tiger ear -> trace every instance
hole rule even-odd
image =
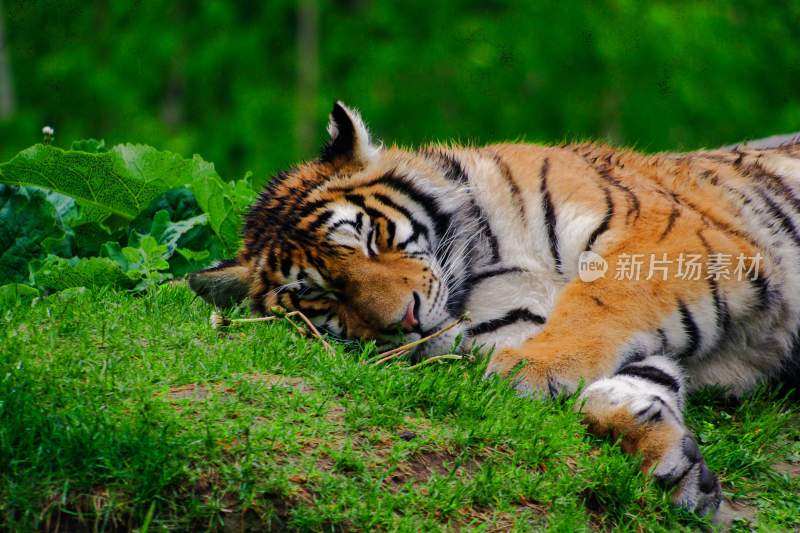
[[[338,100],[334,105],[329,117],[329,122],[327,128],[330,138],[329,142],[323,147],[321,158],[322,162],[333,162],[338,159],[342,159],[360,164],[365,165],[374,159],[381,149],[372,144],[369,132],[360,115],[356,110],[348,108]]]
[[[235,260],[228,260],[208,269],[191,274],[188,280],[189,286],[193,291],[207,302],[219,307],[230,307],[243,301],[248,295],[250,283],[250,270]]]

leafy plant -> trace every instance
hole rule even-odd
[[[107,148],[104,141],[90,139],[73,143],[70,150],[39,144],[26,149],[0,167],[0,283],[26,284],[47,291],[58,291],[73,287],[114,286],[138,291],[208,265],[213,261],[234,254],[238,246],[241,215],[254,197],[250,173],[238,181],[224,182],[212,165],[196,155],[191,160],[149,146],[125,144]]]

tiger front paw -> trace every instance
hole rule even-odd
[[[512,386],[521,396],[526,397],[544,398],[555,397],[563,393],[571,393],[578,389],[578,382],[559,376],[549,368],[537,360],[524,354],[519,350],[507,348],[499,351],[492,356],[484,374],[484,379],[490,379],[495,376],[509,379]]]
[[[671,498],[676,504],[700,515],[715,514],[722,500],[721,487],[717,476],[709,470],[692,434],[685,434],[678,445],[673,448],[655,468],[654,473],[657,480],[666,487],[675,487]]]

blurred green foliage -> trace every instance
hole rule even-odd
[[[14,112],[0,120],[0,161],[39,140],[42,125],[54,126],[58,146],[85,137],[105,138],[109,143],[140,142],[189,156],[195,151],[214,163],[226,180],[252,170],[259,182],[297,159],[315,155],[314,143],[298,142],[298,120],[310,120],[321,144],[326,114],[335,98],[359,108],[380,138],[403,144],[452,139],[480,142],[516,138],[552,142],[591,136],[650,150],[694,148],[800,129],[800,1],[666,1],[600,0],[595,2],[459,1],[385,3],[365,0],[300,2],[319,14],[312,36],[318,43],[318,62],[298,52],[298,28],[302,13],[297,2],[168,1],[0,0],[5,20],[7,47],[16,103]],[[310,90],[298,92],[298,66],[312,60]]]

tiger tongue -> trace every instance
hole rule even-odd
[[[405,330],[410,331],[418,324],[418,320],[416,319],[415,312],[416,301],[412,300],[409,304],[406,311],[405,315],[402,321],[401,320],[401,325]]]

